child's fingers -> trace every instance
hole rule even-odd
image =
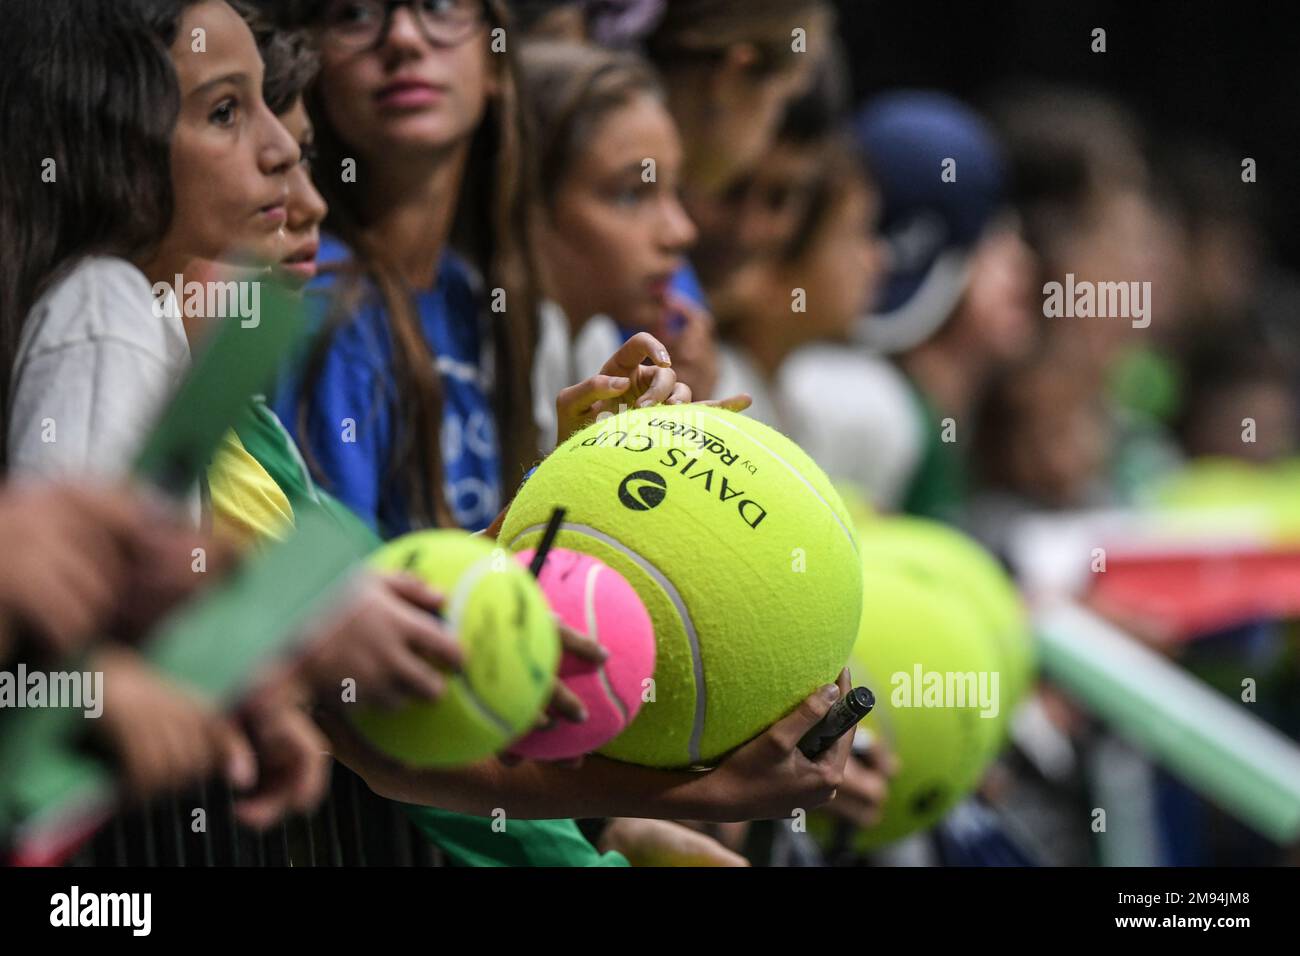
[[[123,489],[102,490],[71,486],[63,486],[56,492],[69,510],[91,521],[96,530],[106,529],[113,533],[133,536],[139,528],[149,526],[142,519],[142,507],[140,501]]]
[[[792,711],[769,728],[765,735],[774,741],[783,753],[795,750],[799,740],[823,718],[835,701],[839,700],[844,690],[836,685],[827,684],[815,691],[807,697]]]
[[[236,803],[236,816],[247,825],[259,829],[269,826],[290,810],[308,810],[325,790],[327,764],[323,757],[325,743],[316,729],[305,716],[293,709],[270,717],[270,724],[258,735],[263,771],[259,778],[257,791]]]
[[[436,700],[444,693],[445,681],[441,674],[419,655],[403,650],[392,657],[387,663],[391,681],[403,690],[418,699],[430,701]]]
[[[859,826],[871,826],[876,822],[882,810],[888,792],[886,778],[882,773],[866,768],[853,759],[846,764],[842,780],[835,799],[841,805],[840,810],[852,817]]]
[[[562,623],[557,621],[559,635],[562,647],[564,651],[592,663],[602,663],[608,659],[609,652],[595,640]]]
[[[163,789],[176,789],[203,777],[220,766],[220,757],[211,735],[208,716],[201,711],[198,704],[187,704],[159,721],[155,732],[160,740],[164,779],[161,785]]]
[[[550,707],[560,716],[574,723],[584,723],[588,717],[588,713],[581,699],[569,688],[563,682],[557,681],[552,696]]]
[[[846,733],[840,737],[815,761],[825,767],[835,766],[843,768],[852,753],[853,735]],[[841,699],[851,692],[852,688],[851,677],[848,668],[843,668],[837,677],[836,684],[838,691],[837,699]]]
[[[865,749],[855,740],[854,757],[866,768],[877,771],[887,778],[891,778],[897,774],[899,767],[898,759],[882,740],[874,739]],[[867,733],[860,730],[859,733]]]
[[[591,409],[597,402],[623,395],[631,385],[631,379],[626,376],[599,374],[562,390],[557,397],[557,408],[570,414],[581,414]]]
[[[115,586],[116,582],[108,580],[101,565],[94,564],[90,556],[70,549],[64,552],[58,570],[62,580],[73,590],[79,604],[97,619],[112,608],[118,596]]]
[[[699,401],[695,403],[706,406],[723,408],[735,412],[743,411],[752,405],[752,397],[746,393],[742,393],[725,398]]]
[[[395,607],[392,612],[398,617],[394,622],[407,647],[423,660],[431,662],[446,670],[459,673],[465,665],[464,650],[451,631],[436,618],[419,608],[403,604]]]
[[[166,786],[168,773],[166,744],[160,736],[150,736],[148,740],[140,739],[125,740],[121,742],[121,760],[125,781],[125,787],[132,798],[139,800],[147,799],[154,796]]]
[[[885,801],[888,795],[888,778],[882,773],[868,770],[863,767],[857,767],[852,770],[853,782],[853,788],[859,798],[867,804],[870,811],[877,817],[883,809]],[[850,779],[850,772],[846,764],[846,781]]]
[[[232,722],[225,720],[214,721],[210,732],[215,746],[219,755],[218,762],[224,775],[235,790],[245,790],[255,785],[257,777],[257,761],[251,745],[244,734]]]
[[[629,375],[648,358],[656,366],[666,368],[672,365],[668,350],[659,339],[647,332],[638,332],[629,338],[602,367],[601,372],[610,375]]]
[[[68,512],[55,519],[62,524],[59,545],[64,551],[75,554],[95,569],[98,577],[113,579],[113,588],[119,588],[125,579],[127,565],[125,551],[119,546],[120,536],[104,525],[97,523],[95,518]]]
[[[615,398],[599,400],[583,413],[586,417],[597,420],[602,416],[608,414],[620,414],[628,410],[627,400],[623,395]]]
[[[649,379],[648,385],[643,390],[633,405],[637,408],[643,408],[662,403],[670,397],[677,382],[676,376],[671,368],[663,367],[642,367],[637,374],[639,382],[644,382]]]
[[[28,621],[60,653],[68,653],[93,632],[97,616],[85,603],[81,594],[69,579],[56,573],[44,583],[41,600],[27,604],[22,610]]]
[[[291,784],[287,788],[289,809],[304,813],[311,809],[323,795],[328,783],[328,763],[324,758],[326,743],[322,734],[304,714],[296,710],[287,715],[280,728],[285,740],[284,749],[292,770]]]
[[[404,572],[390,572],[382,576],[393,592],[411,604],[431,613],[437,613],[441,611],[446,597],[435,591],[419,578]]]
[[[453,635],[433,621],[414,621],[407,638],[407,644],[414,653],[442,669],[454,673],[462,672],[465,665],[465,656],[463,648]]]

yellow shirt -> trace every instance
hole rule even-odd
[[[267,471],[246,450],[235,432],[231,430],[226,433],[208,469],[208,477],[214,531],[229,533],[245,544],[283,540],[294,525],[294,514],[289,500]]]

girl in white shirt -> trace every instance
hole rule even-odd
[[[662,329],[669,315],[687,308],[669,289],[673,277],[685,263],[685,253],[696,239],[696,229],[678,199],[683,153],[681,141],[652,67],[638,56],[575,43],[536,42],[525,47],[521,59],[523,88],[536,131],[539,195],[534,246],[548,301],[540,308],[541,334],[533,372],[535,406],[542,451],[550,451],[556,440],[555,397],[562,387],[600,371],[602,362],[622,344],[622,329]],[[742,409],[747,403],[739,397],[727,400],[728,407]]]
[[[224,259],[234,251],[272,259],[284,219],[285,173],[298,159],[297,145],[261,102],[262,65],[251,35],[236,13],[221,0],[104,4],[66,0],[6,0],[0,24],[1,141],[6,145],[0,177],[0,378],[4,407],[6,465],[14,472],[120,477],[189,359],[186,333],[178,314],[155,299],[153,283],[172,284],[197,259]],[[146,780],[145,793],[205,778],[220,769],[243,794],[236,807],[243,822],[259,826],[315,802],[325,785],[320,738],[303,715],[282,698],[283,683],[273,680],[244,704],[239,723],[150,668],[132,649],[111,641],[97,641],[90,652],[112,664],[105,720],[129,781]],[[162,579],[178,574],[176,557],[159,557],[146,570]],[[188,548],[180,574],[193,578]]]
[[[6,161],[2,177],[4,247],[17,262],[6,262],[0,294],[4,322],[0,366],[6,388],[6,449],[9,468],[45,473],[120,474],[189,361],[188,337],[174,304],[153,295],[194,270],[199,262],[245,256],[261,261],[279,261],[289,171],[298,160],[298,146],[261,101],[262,63],[250,33],[236,12],[221,0],[158,0],[147,5],[148,31],[134,18],[67,0],[53,0],[62,13],[34,46],[54,51],[42,66],[6,70],[6,82],[18,88],[4,100],[62,104],[52,125],[46,113],[14,109],[13,123],[36,121],[37,128],[5,137],[7,147],[31,154]],[[68,87],[67,75],[75,62],[101,73],[91,85]],[[204,30],[200,50],[193,30]],[[85,18],[103,19],[88,30]]]
[[[29,473],[121,476],[189,361],[189,339],[199,334],[202,317],[182,317],[173,301],[153,291],[208,276],[210,263],[235,260],[274,263],[284,258],[289,174],[299,160],[299,145],[263,102],[263,63],[249,27],[225,0],[156,0],[120,6],[61,0],[6,0],[2,32],[15,49],[0,71],[7,108],[0,116],[7,161],[0,167],[0,268],[0,373],[3,377],[8,468]],[[461,663],[455,643],[426,611],[439,600],[420,584],[368,577],[360,592],[321,638],[322,652],[362,642],[373,659],[384,646],[391,650],[374,681],[361,681],[362,696],[393,686],[405,696],[436,698],[445,685],[427,657],[454,671]],[[298,709],[278,703],[252,726],[260,789],[239,805],[244,822],[263,826],[286,808],[303,809],[319,796],[324,784],[323,741]],[[172,720],[170,764],[211,749],[210,743],[176,731]],[[231,782],[248,785],[251,755]]]

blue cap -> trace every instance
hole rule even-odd
[[[890,251],[887,277],[873,312],[858,324],[859,338],[870,347],[886,352],[904,351],[922,343],[938,330],[954,310],[967,284],[971,251],[1004,205],[1004,161],[992,128],[971,109],[945,93],[898,90],[870,100],[854,118],[852,130],[875,175],[882,201],[880,232]]]

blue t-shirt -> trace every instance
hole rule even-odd
[[[410,504],[391,472],[392,449],[411,437],[399,433],[401,418],[398,412],[402,400],[393,373],[393,340],[378,292],[367,296],[354,317],[336,330],[309,399],[306,435],[302,433],[296,407],[301,381],[294,375],[278,393],[274,408],[300,445],[308,448],[323,477],[323,485],[386,539],[411,530]],[[414,295],[422,332],[434,353],[442,387],[441,457],[446,500],[459,527],[473,531],[484,529],[501,509],[500,452],[482,345],[484,334],[471,272],[456,255],[448,251],[442,258],[435,287]],[[338,276],[325,272],[308,287],[307,296],[317,323],[323,322]],[[324,237],[320,254],[321,265],[347,260],[350,250],[334,237]]]

